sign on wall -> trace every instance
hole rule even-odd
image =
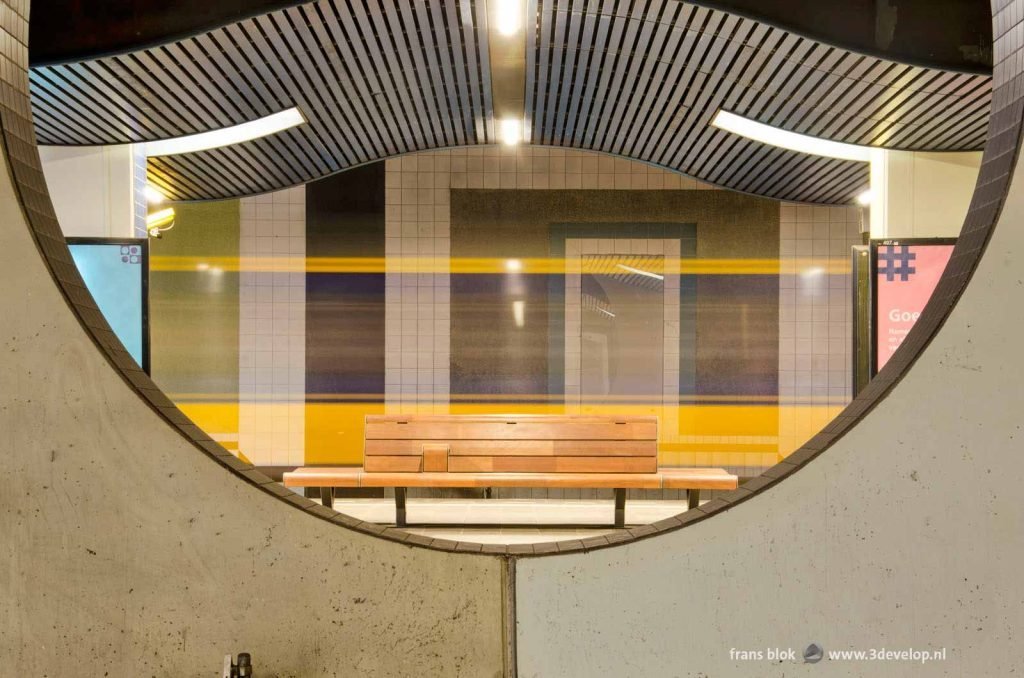
[[[141,239],[67,238],[69,250],[86,286],[112,330],[127,350],[144,371],[149,372],[148,283],[148,240]]]
[[[881,370],[905,339],[931,297],[946,267],[955,245],[955,239],[879,240],[872,243],[873,254],[875,311],[874,316],[874,372]]]

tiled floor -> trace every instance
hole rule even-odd
[[[431,537],[491,544],[512,544],[579,539],[616,532],[610,525],[613,519],[613,504],[612,500],[466,499],[445,499],[411,498],[406,505],[410,532]],[[369,523],[395,524],[394,499],[335,499],[334,509]],[[626,505],[626,525],[646,524],[676,515],[686,510],[686,501],[646,500],[629,500]]]

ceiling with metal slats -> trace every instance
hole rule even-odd
[[[714,114],[721,108],[779,128],[847,143],[913,150],[981,150],[986,136],[991,97],[991,77],[903,65],[831,47],[759,22],[720,11],[669,0],[614,2],[595,0],[530,0],[539,15],[535,31],[528,35],[527,112],[532,143],[583,148],[622,155],[674,169],[702,180],[751,193],[790,200],[826,203],[849,202],[868,182],[868,164],[814,157],[766,146],[711,127]]]
[[[40,144],[101,144],[134,142],[178,136],[235,125],[298,105],[309,123],[265,138],[215,150],[149,159],[149,179],[173,199],[210,199],[264,192],[318,178],[342,169],[392,155],[438,147],[494,143],[484,3],[456,0],[439,3],[399,0],[365,3],[358,0],[322,0],[247,20],[160,47],[90,61],[32,69],[33,113]]]
[[[319,0],[240,22],[162,46],[84,62],[35,68],[30,75],[38,140],[45,144],[111,144],[161,139],[230,126],[298,106],[309,123],[259,140],[197,153],[150,158],[149,179],[173,199],[216,199],[264,192],[302,183],[352,166],[411,151],[495,142],[485,0]],[[914,150],[978,150],[984,142],[991,99],[991,77],[904,65],[832,47],[753,20],[675,0],[527,0],[526,115],[529,142],[607,152],[660,165],[717,185],[785,200],[827,203],[849,202],[868,182],[867,163],[826,159],[774,148],[715,129],[708,124],[720,108],[782,128],[844,142]]]

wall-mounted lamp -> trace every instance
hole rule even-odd
[[[508,259],[505,263],[505,267],[508,272],[513,273],[521,272],[523,268],[522,261],[518,259]]]
[[[867,207],[871,205],[873,198],[873,192],[869,189],[862,192],[856,196],[856,203],[862,207]]]
[[[149,236],[157,239],[161,238],[163,233],[170,230],[174,227],[174,223],[176,216],[174,208],[166,208],[147,215],[146,220],[146,231]]]

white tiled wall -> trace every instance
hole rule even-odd
[[[852,398],[852,353],[851,246],[861,244],[859,208],[853,207],[822,207],[782,204],[780,216],[780,255],[782,270],[780,281],[780,343],[779,348],[780,454],[787,455],[821,430]]]
[[[524,146],[483,146],[420,153],[386,161],[386,411],[390,412],[446,412],[450,391],[449,373],[450,355],[450,190],[464,188],[499,189],[629,189],[641,190],[708,189],[712,187],[674,173],[639,163],[581,151]]]
[[[584,151],[527,146],[486,146],[452,150],[429,155],[450,154],[451,188],[518,189],[622,189],[645,190],[683,189],[711,189],[712,187],[681,175],[642,163]]]
[[[305,413],[305,187],[300,187],[241,200],[240,251],[239,451],[255,464],[282,465],[304,463]]]
[[[385,404],[388,413],[442,413],[447,411],[449,387],[450,339],[450,311],[449,238],[451,157],[447,151],[412,155],[386,161],[386,208],[385,221],[386,289]]]

